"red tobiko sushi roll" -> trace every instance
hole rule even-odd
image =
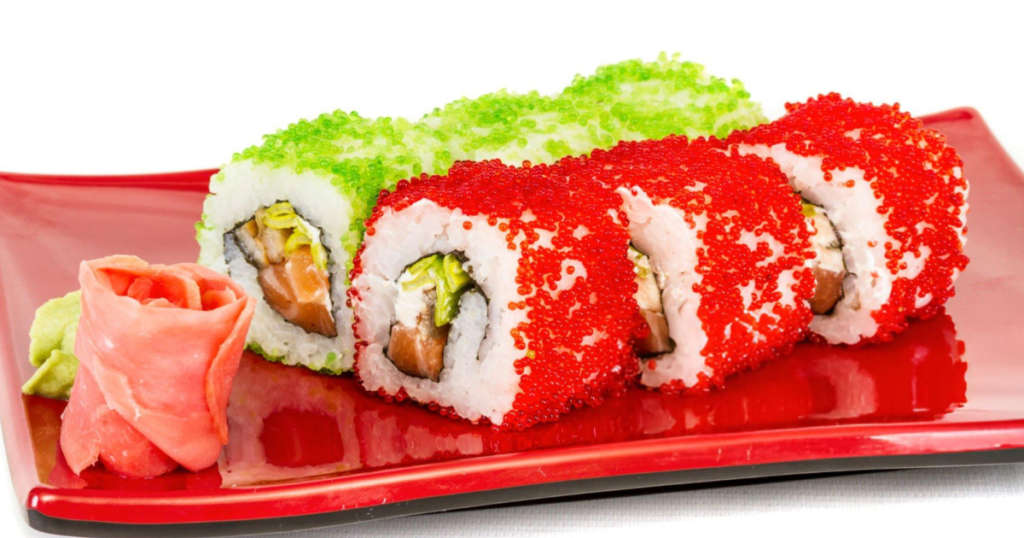
[[[965,243],[968,187],[961,158],[940,133],[927,128],[895,105],[864,104],[829,93],[799,104],[787,104],[787,115],[771,123],[730,135],[728,142],[736,153],[757,155],[774,163],[787,175],[791,187],[805,200],[805,210],[816,231],[812,239],[816,252],[813,266],[818,291],[811,304],[816,315],[810,326],[812,333],[832,344],[851,344],[888,340],[906,327],[909,318],[932,316],[954,292],[953,283],[969,262],[962,249]]]
[[[540,422],[553,421],[572,408],[600,402],[606,396],[621,390],[638,369],[630,344],[638,323],[633,301],[634,269],[627,256],[628,237],[618,210],[620,197],[591,180],[567,178],[557,167],[535,166],[511,167],[494,161],[457,164],[447,176],[422,177],[400,184],[394,193],[383,193],[367,225],[365,240],[354,262],[350,295],[355,313],[356,375],[367,390],[400,400],[409,398],[446,414],[477,422],[489,422],[501,429],[521,429]]]
[[[562,161],[563,172],[573,178],[599,181],[620,196],[631,242],[630,257],[635,262],[636,290],[635,301],[647,324],[636,345],[642,360],[642,384],[667,390],[699,391],[721,385],[726,377],[788,352],[804,335],[811,316],[807,303],[813,292],[813,279],[806,262],[812,255],[809,242],[810,231],[801,212],[800,199],[788,187],[779,169],[757,158],[727,155],[719,141],[670,137],[660,141],[625,142],[608,151],[595,151],[590,158]]]

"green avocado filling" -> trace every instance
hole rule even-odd
[[[650,262],[649,258],[635,248],[630,244],[628,247],[628,257],[634,264],[634,270],[639,279],[647,279],[651,274]]]
[[[408,268],[407,272],[411,278],[402,283],[403,289],[409,291],[433,284],[436,291],[436,303],[434,313],[434,321],[436,326],[441,327],[451,323],[457,315],[459,302],[463,293],[471,287],[473,280],[463,269],[461,263],[455,254],[440,255],[435,254],[420,260]]]
[[[287,257],[303,246],[309,246],[315,265],[322,270],[326,270],[328,260],[325,248],[320,240],[318,231],[296,213],[292,205],[287,202],[278,202],[265,209],[262,215],[262,223],[269,228],[281,230],[291,230],[285,244],[284,252]]]
[[[814,218],[817,214],[817,207],[809,202],[802,200],[802,213],[805,217],[810,218]]]
[[[32,365],[38,368],[34,375],[22,386],[22,392],[26,394],[68,400],[78,367],[78,361],[74,353],[75,338],[81,312],[80,291],[76,291],[47,302],[38,309],[29,332],[30,338],[29,358]]]

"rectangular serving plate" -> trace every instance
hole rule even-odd
[[[441,417],[413,404],[389,403],[361,392],[351,376],[327,377],[245,356],[228,410],[232,438],[217,466],[199,473],[178,472],[153,480],[127,480],[93,467],[78,478],[68,471],[56,443],[63,403],[20,395],[20,386],[32,373],[27,358],[28,330],[36,307],[75,288],[78,262],[115,253],[133,253],[155,264],[192,261],[199,253],[192,234],[212,170],[161,175],[73,177],[0,173],[0,409],[10,472],[30,525],[45,532],[85,535],[216,535],[291,530],[526,500],[669,485],[830,472],[1024,461],[1024,280],[1017,272],[1024,258],[1024,175],[1000,146],[975,109],[962,108],[922,118],[928,126],[944,132],[963,157],[971,184],[968,253],[972,260],[944,314],[916,323],[889,344],[855,348],[799,345],[792,355],[730,380],[725,389],[701,396],[683,397],[633,389],[625,396],[521,433],[502,433]]]

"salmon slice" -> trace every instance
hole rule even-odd
[[[397,324],[392,328],[390,341],[387,351],[388,356],[399,370],[409,376],[428,379],[438,382],[443,368],[443,353],[448,337],[451,323],[438,328],[434,322],[434,303],[429,300],[427,311],[420,314],[415,327]]]
[[[254,218],[239,226],[233,233],[236,243],[249,261],[258,271],[258,281],[268,305],[287,321],[311,333],[317,333],[329,337],[337,337],[337,330],[331,307],[329,274],[317,267],[310,246],[300,247],[290,255],[284,254],[290,230],[272,228],[261,225],[263,210],[259,210]]]
[[[826,269],[820,266],[814,266],[813,273],[816,285],[814,294],[809,304],[813,313],[819,315],[827,314],[832,311],[835,306],[843,296],[843,280],[845,279],[846,273]]]
[[[662,291],[658,284],[648,256],[630,245],[628,251],[628,256],[634,264],[635,278],[637,289],[634,295],[642,315],[649,330],[644,337],[636,339],[634,346],[637,355],[645,358],[654,357],[670,352],[675,349],[675,344],[670,337],[667,319],[664,314],[662,299]]]
[[[828,315],[843,296],[842,284],[847,274],[842,252],[842,242],[835,226],[821,207],[803,200],[803,213],[811,222],[815,231],[811,239],[812,247],[816,254],[812,267],[813,276],[815,280],[815,292],[808,304],[815,315]]]
[[[637,354],[641,357],[652,357],[668,353],[674,350],[675,346],[669,335],[669,329],[667,319],[663,313],[648,309],[641,309],[641,313],[650,329],[648,334],[643,338],[638,338],[635,344]]]
[[[306,246],[295,251],[285,262],[271,265],[258,271],[258,282],[263,290],[267,304],[285,319],[309,332],[318,333],[328,337],[337,337],[337,329],[330,307],[329,295],[330,283],[326,272],[316,267],[310,248]]]

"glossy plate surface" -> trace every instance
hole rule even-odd
[[[917,322],[890,344],[852,349],[801,344],[792,356],[731,379],[724,390],[701,396],[672,396],[637,389],[598,408],[576,411],[555,424],[542,425],[522,433],[504,433],[443,418],[413,404],[391,404],[361,392],[351,377],[327,377],[245,356],[229,404],[230,441],[217,466],[198,473],[177,472],[154,480],[128,480],[93,467],[78,477],[69,472],[56,445],[63,402],[20,396],[20,386],[32,373],[27,359],[28,331],[35,307],[74,288],[79,261],[119,253],[135,254],[155,264],[193,261],[199,252],[192,235],[211,171],[126,177],[67,177],[0,174],[0,413],[12,478],[34,526],[50,531],[89,534],[148,534],[138,524],[179,525],[150,528],[209,534],[279,530],[567,494],[795,473],[1024,460],[1024,279],[1018,271],[1024,258],[1024,177],[973,109],[958,109],[925,118],[928,125],[944,132],[963,156],[971,183],[968,252],[972,261],[944,315]]]

